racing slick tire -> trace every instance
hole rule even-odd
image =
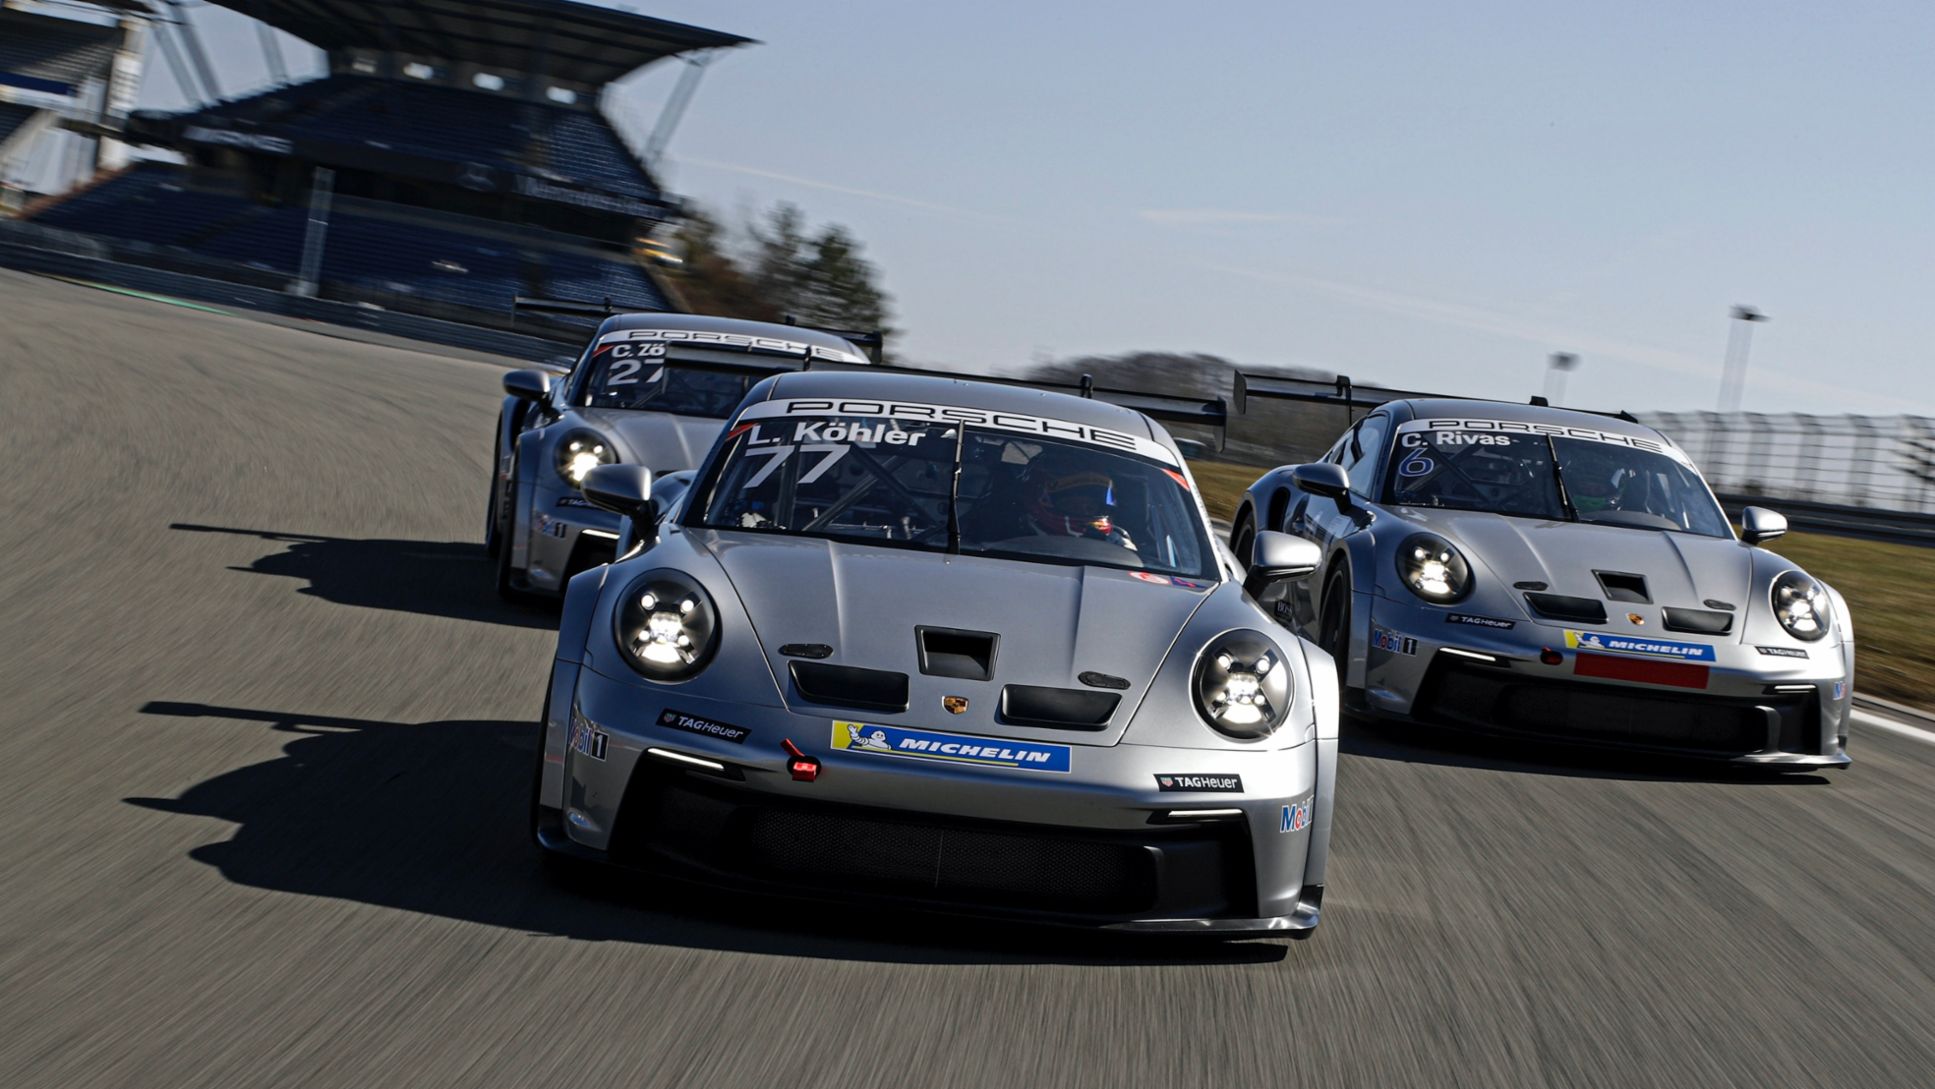
[[[1361,704],[1361,697],[1354,698],[1347,683],[1351,625],[1351,584],[1348,567],[1341,563],[1327,576],[1320,606],[1317,642],[1320,648],[1333,657],[1341,690],[1346,708]]]
[[[501,459],[501,443],[494,443],[489,483],[487,506],[485,547],[488,555],[495,557],[503,547],[507,532],[502,522],[509,505],[503,502],[504,487],[498,478],[498,469]]]
[[[1231,554],[1246,570],[1251,560],[1255,539],[1254,517],[1247,509],[1238,514],[1236,522],[1232,529],[1229,540]]]

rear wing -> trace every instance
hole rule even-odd
[[[812,360],[805,368],[812,371],[850,370],[861,373],[877,373],[946,378],[964,381],[1067,394],[1114,404],[1161,421],[1209,428],[1215,431],[1218,450],[1224,447],[1230,413],[1228,402],[1222,398],[1197,398],[1096,386],[1091,375],[1083,375],[1078,383],[1049,382],[1025,378],[963,374],[895,366],[843,364],[824,360]]]
[[[1247,414],[1249,397],[1344,407],[1347,415],[1347,425],[1355,422],[1358,410],[1366,412],[1390,401],[1418,399],[1489,400],[1498,403],[1515,403],[1492,399],[1355,385],[1346,375],[1330,380],[1304,379],[1238,371],[1235,377],[1233,403],[1238,414]],[[1625,411],[1601,411],[1576,409],[1637,424],[1637,418]],[[1551,407],[1544,396],[1533,396],[1525,403],[1540,407]]]
[[[521,312],[598,320],[620,313],[660,313],[664,312],[642,307],[618,305],[608,296],[601,302],[522,296],[513,298],[513,314]],[[876,364],[881,361],[884,348],[884,333],[880,331],[859,331],[812,325],[799,322],[793,315],[786,315],[783,323],[789,326],[825,333],[845,339],[860,349]]]

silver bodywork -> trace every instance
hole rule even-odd
[[[668,336],[711,337],[715,342],[687,339],[660,341],[694,363],[731,365],[735,360],[758,358],[775,371],[789,360],[802,367],[809,357],[847,363],[867,362],[860,348],[837,336],[793,326],[685,314],[644,314],[616,316],[603,322],[572,371],[552,378],[546,399],[535,404],[510,395],[504,399],[498,421],[492,502],[486,516],[486,535],[494,550],[503,548],[507,590],[557,596],[571,575],[612,559],[623,530],[619,516],[592,506],[575,486],[555,472],[558,444],[571,435],[589,431],[608,443],[621,461],[650,468],[658,478],[662,506],[668,507],[717,438],[724,419],[664,412],[586,407],[579,377],[602,337],[621,332],[662,331]],[[749,341],[763,346],[756,356],[740,345]]]
[[[1338,709],[1333,668],[1321,651],[1276,627],[1236,580],[1238,569],[1218,546],[1214,581],[1142,580],[1125,570],[880,547],[847,541],[712,529],[675,513],[652,546],[572,579],[566,598],[545,716],[534,816],[539,844],[556,851],[604,859],[629,826],[634,843],[647,823],[692,820],[664,809],[687,789],[729,812],[699,831],[781,812],[827,830],[885,820],[897,852],[921,829],[982,844],[960,865],[990,867],[1012,881],[1054,863],[1068,841],[1095,842],[1157,875],[1152,899],[1134,906],[996,902],[950,894],[937,854],[934,887],[891,897],[934,909],[987,911],[1079,925],[1232,934],[1307,931],[1318,922],[1334,794]],[[755,389],[746,408],[767,397],[861,397],[1019,413],[1146,436],[1187,474],[1166,431],[1136,412],[1074,397],[939,378],[814,373],[781,376]],[[676,570],[702,585],[718,608],[718,653],[699,675],[676,685],[649,680],[631,667],[614,644],[614,613],[626,588],[647,571]],[[1291,669],[1292,703],[1285,724],[1263,740],[1241,742],[1208,727],[1195,707],[1191,675],[1208,641],[1238,628],[1262,633]],[[839,747],[845,722],[1066,750],[1065,772],[894,758]],[[1006,685],[1077,689],[1098,673],[1123,680],[1122,698],[1105,727],[1080,732],[1010,724],[1000,710]],[[805,645],[826,663],[905,673],[909,684],[905,711],[866,710],[807,698],[790,672]],[[919,625],[999,634],[998,653],[987,681],[926,674],[915,631]],[[733,864],[681,857],[676,868],[731,885],[752,879]],[[1241,791],[1160,790],[1195,775],[1240,778]],[[816,782],[795,781],[784,741],[824,763]],[[769,874],[755,883],[821,896],[852,891]],[[839,837],[809,849],[844,856],[868,851],[866,842]],[[694,731],[692,721],[728,726],[738,737]],[[572,738],[597,737],[594,756]]]
[[[1353,489],[1345,503],[1301,489],[1287,466],[1268,472],[1247,490],[1233,522],[1232,541],[1265,527],[1305,536],[1323,549],[1324,566],[1274,604],[1279,620],[1331,647],[1340,660],[1347,703],[1368,714],[1565,741],[1685,753],[1747,764],[1813,767],[1843,765],[1852,703],[1854,632],[1845,601],[1829,587],[1832,623],[1823,639],[1806,643],[1789,634],[1773,616],[1771,583],[1797,566],[1774,552],[1736,539],[1456,510],[1387,505],[1359,482],[1384,482],[1397,428],[1409,421],[1446,416],[1590,428],[1657,444],[1681,457],[1666,438],[1635,422],[1561,410],[1486,402],[1412,401],[1384,404],[1373,413],[1391,424],[1380,448],[1365,452],[1380,464],[1352,475]],[[1419,530],[1450,541],[1471,565],[1472,590],[1456,604],[1436,605],[1412,592],[1398,577],[1399,547]],[[1553,619],[1532,607],[1532,591],[1604,601],[1605,622]],[[1731,613],[1731,630],[1722,636],[1668,629],[1665,609],[1723,609]],[[1656,669],[1644,650],[1664,642],[1698,658],[1705,673]],[[1600,578],[1602,571],[1643,576],[1646,601],[1614,596]],[[1347,459],[1348,432],[1325,459]]]

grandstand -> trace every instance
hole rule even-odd
[[[646,65],[676,57],[692,61],[750,39],[567,0],[219,0],[220,4],[305,40],[325,51],[328,74],[177,112],[134,111],[119,134],[131,144],[171,150],[185,163],[144,162],[102,174],[24,212],[32,226],[82,236],[123,262],[330,301],[480,325],[507,325],[517,294],[541,294],[646,309],[673,309],[673,303],[636,252],[657,225],[676,218],[680,204],[658,186],[647,160],[616,129],[601,108],[609,84]],[[683,80],[675,104],[690,93]]]
[[[60,15],[16,8],[0,0],[0,183],[9,199],[31,192],[43,175],[58,175],[62,160],[80,159],[75,169],[91,173],[99,166],[118,167],[126,158],[118,142],[73,139],[59,128],[63,120],[92,124],[117,123],[131,105],[145,23],[145,7],[137,0],[103,0],[84,6],[65,7]]]

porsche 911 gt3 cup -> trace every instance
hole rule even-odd
[[[1839,593],[1760,544],[1785,532],[1785,520],[1768,510],[1747,508],[1741,540],[1689,457],[1664,436],[1628,418],[1496,402],[1371,396],[1355,402],[1374,409],[1340,438],[1319,463],[1274,469],[1249,487],[1233,523],[1232,544],[1240,548],[1259,529],[1278,529],[1309,538],[1323,549],[1321,572],[1293,586],[1276,607],[1280,617],[1330,650],[1343,673],[1347,704],[1373,714],[1573,742],[1625,746],[1784,767],[1845,766],[1854,654],[1851,618]],[[1246,394],[1322,402],[1351,397],[1296,389],[1304,383],[1252,379]]]
[[[533,808],[535,836],[545,850],[648,867],[739,888],[825,897],[852,897],[1085,926],[1234,935],[1307,932],[1319,922],[1337,757],[1335,671],[1321,652],[1272,623],[1248,591],[1310,571],[1315,548],[1279,534],[1259,534],[1248,590],[1215,540],[1187,469],[1163,427],[1115,403],[990,383],[856,370],[783,374],[756,386],[674,512],[654,518],[651,477],[630,465],[593,468],[584,494],[658,534],[637,552],[570,581],[545,713]]]
[[[662,496],[683,485],[751,384],[776,370],[802,367],[812,360],[864,364],[868,359],[853,341],[821,330],[697,315],[652,313],[614,316],[603,321],[576,366],[563,377],[529,369],[504,375],[505,398],[498,421],[494,479],[486,519],[487,548],[498,558],[498,588],[507,596],[559,594],[571,574],[611,560],[620,536],[619,516],[591,505],[579,488],[591,467],[619,462],[647,467],[659,475]],[[537,303],[535,308],[575,305]]]

